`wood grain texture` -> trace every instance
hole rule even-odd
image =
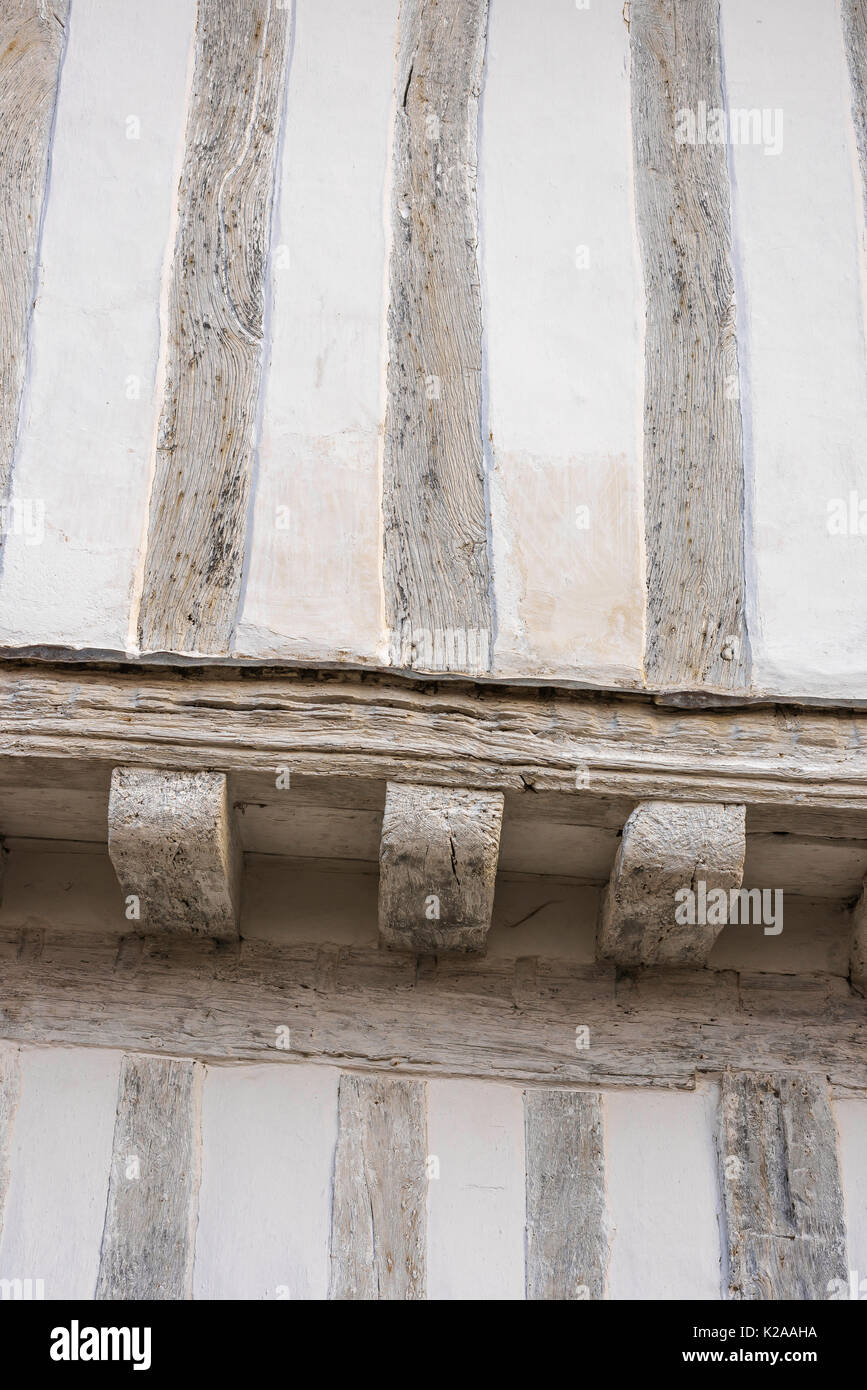
[[[63,49],[68,0],[5,0],[0,10],[0,119],[4,133],[0,155],[0,281],[0,502],[4,502],[12,466],[26,365],[29,326],[34,295],[41,220],[46,185],[52,124]],[[4,531],[0,524],[0,545]]]
[[[655,801],[642,803],[631,813],[624,827],[609,884],[601,900],[597,947],[600,958],[613,960],[622,965],[704,965],[728,915],[729,890],[741,886],[745,853],[745,807],[741,805],[688,805]],[[718,913],[720,921],[677,923],[678,890],[698,891],[702,882],[708,894],[718,888],[725,892],[726,914]]]
[[[124,895],[138,898],[141,932],[176,932],[224,939],[237,937],[241,895],[242,853],[233,811],[228,802],[226,774],[213,772],[173,772],[150,769],[118,768],[113,769],[108,814],[108,850]]]
[[[385,595],[393,665],[426,669],[488,670],[490,662],[489,572],[481,414],[482,339],[476,190],[478,105],[487,23],[487,0],[403,0],[399,16],[391,206],[392,241],[389,278],[387,400],[383,484]]]
[[[867,995],[867,884],[862,889],[857,901],[852,909],[850,947],[850,977],[853,984],[861,993]]]
[[[193,1262],[200,1166],[200,1108],[202,1068],[189,1061],[140,1056],[125,1056],[122,1064],[106,1212],[96,1292],[96,1299],[189,1299],[192,1295]]]
[[[860,167],[865,221],[867,221],[867,5],[864,0],[841,0],[842,26],[851,87],[851,101],[852,117]]]
[[[426,959],[424,970],[415,958],[364,946],[342,945],[324,968],[321,941],[292,945],[244,939],[236,945],[180,938],[151,939],[46,931],[39,957],[20,959],[21,929],[0,932],[0,966],[3,976],[3,1035],[12,1042],[109,1046],[181,1056],[283,1063],[308,1059],[388,1074],[393,1071],[495,1077],[505,1080],[593,1087],[604,1084],[694,1087],[696,1074],[753,1068],[829,1075],[834,1085],[867,1089],[867,1009],[842,976],[818,973],[789,975],[746,970],[619,971],[612,964],[584,965],[554,958]],[[274,1028],[291,1026],[292,1056],[274,1048]],[[578,1024],[589,1027],[590,1048],[575,1049]]]
[[[262,366],[264,310],[271,208],[288,39],[288,8],[270,0],[199,0],[195,68],[186,134],[186,150],[178,194],[178,224],[169,302],[166,382],[150,507],[146,561],[139,617],[139,640],[143,651],[227,653],[239,599],[246,533],[252,452]]]
[[[20,1071],[19,1050],[14,1047],[0,1046],[0,1236],[2,1236],[6,1198],[11,1174],[11,1154],[13,1125],[20,1095]],[[2,1027],[2,1016],[0,1016],[0,1027]]]
[[[526,1227],[526,1298],[534,1300],[602,1299],[606,1296],[609,1255],[609,1239],[606,1209],[603,1102],[600,1093],[534,1089],[525,1093],[526,1173],[527,1222]]]
[[[837,1149],[837,1138],[825,1080],[822,1076],[749,1074],[724,1076],[721,1090],[720,1159],[728,1265],[728,1296],[740,1299],[828,1299],[835,1279],[848,1283],[844,1213]]]
[[[724,107],[720,61],[718,0],[634,0],[630,7],[633,133],[637,223],[645,280],[646,306],[645,371],[645,496],[648,594],[645,663],[648,682],[655,688],[737,690],[748,685],[748,650],[745,616],[742,429],[738,391],[734,280],[731,247],[730,193],[725,144],[703,142],[700,122],[693,142],[677,138],[686,131],[681,113]]]
[[[379,933],[382,946],[422,954],[483,952],[491,923],[504,799],[502,794],[420,786],[391,782],[387,788],[380,852],[379,901]]]
[[[331,1267],[329,1298],[343,1300],[424,1300],[426,1288],[426,1096],[423,1082],[347,1075],[341,1077],[338,1101],[338,1138],[335,1159],[330,1257]]]
[[[75,759],[99,763],[264,774],[282,764],[300,776],[411,782],[517,793],[529,810],[549,794],[578,809],[613,798],[745,803],[752,829],[784,830],[797,824],[802,834],[867,835],[867,715],[815,709],[786,712],[768,708],[683,712],[636,701],[485,688],[414,686],[392,677],[359,679],[333,673],[232,677],[225,673],[84,672],[62,668],[0,668],[0,759]]]

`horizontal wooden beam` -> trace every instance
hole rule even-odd
[[[18,1042],[111,1047],[220,1061],[322,1062],[390,1074],[442,1073],[535,1083],[693,1088],[697,1074],[756,1069],[825,1075],[842,1094],[867,1092],[867,1015],[863,1001],[840,976],[641,969],[624,973],[611,964],[584,966],[563,960],[446,958],[436,961],[369,948],[277,944],[254,940],[226,943],[177,937],[95,936],[78,931],[38,935],[0,930],[0,1036]]]
[[[0,757],[35,757],[192,770],[214,768],[229,772],[269,772],[284,763],[299,775],[399,781],[527,794],[554,792],[591,804],[600,797],[734,803],[776,810],[774,829],[797,822],[804,833],[817,833],[823,815],[851,837],[867,826],[867,716],[814,709],[784,716],[772,708],[682,712],[626,697],[601,698],[461,684],[415,682],[324,673],[243,676],[220,672],[82,671],[31,666],[0,669]]]
[[[423,954],[483,952],[490,927],[504,802],[503,794],[389,783],[387,788],[380,853],[379,908],[380,944],[389,948]]]
[[[744,805],[687,805],[656,800],[640,804],[626,821],[610,881],[601,901],[597,947],[600,958],[612,960],[621,965],[703,965],[728,918],[728,893],[742,883],[746,843]],[[725,912],[714,899],[714,893],[723,895]]]
[[[229,806],[226,774],[211,772],[175,772],[127,767],[113,769],[108,818],[108,851],[127,901],[127,917],[139,923],[141,932],[174,933],[230,938],[238,934],[242,856],[232,810]]]

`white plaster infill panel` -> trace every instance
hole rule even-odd
[[[645,592],[643,529],[643,289],[634,222],[628,31],[619,5],[528,5],[519,0],[498,0],[491,5],[480,129],[480,247],[485,335],[491,536],[497,633],[494,649],[494,675],[559,678],[631,685],[641,682]]]
[[[730,141],[739,351],[746,462],[746,548],[753,683],[757,691],[801,697],[864,698],[867,687],[867,535],[851,528],[848,517],[851,492],[867,500],[864,454],[867,447],[867,369],[865,365],[864,310],[859,254],[863,217],[839,10],[837,3],[788,4],[787,0],[721,0],[721,24],[729,129],[743,130],[745,113],[756,112],[755,138]]]
[[[29,522],[6,533],[0,576],[0,647],[60,646],[126,651],[131,605],[148,499],[157,407],[163,391],[159,375],[162,279],[180,167],[195,0],[127,0],[122,4],[74,0],[61,74],[25,387],[11,494],[13,508]]]
[[[383,320],[386,259],[384,192],[389,153],[397,0],[297,0],[271,249],[267,355],[245,582],[233,650],[238,657],[334,660],[386,665],[383,625],[380,450],[383,403]]]

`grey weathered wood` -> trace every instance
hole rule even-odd
[[[132,938],[48,931],[37,959],[18,958],[21,930],[0,929],[2,1034],[12,1042],[107,1046],[212,1059],[282,1063],[305,1059],[381,1072],[440,1072],[534,1083],[693,1086],[696,1074],[727,1069],[800,1070],[829,1076],[835,1086],[867,1089],[867,1011],[842,976],[643,969],[622,973],[612,964],[585,966],[558,959],[426,958],[424,969],[409,955],[346,945],[324,967],[321,941],[297,945],[244,939],[230,947],[206,939],[144,938],[140,956],[120,948]],[[291,1023],[292,1052],[274,1048],[274,1027]],[[589,1027],[590,1048],[576,1050],[576,1023]]]
[[[848,1285],[844,1211],[836,1143],[836,1132],[824,1077],[751,1074],[723,1076],[719,1143],[728,1268],[728,1296],[743,1299],[828,1299],[838,1278]]]
[[[139,931],[170,932],[226,938],[237,937],[240,909],[242,854],[232,809],[228,803],[226,775],[213,772],[175,772],[130,768],[115,768],[112,775],[108,821],[108,850],[125,896],[135,895],[140,903]]]
[[[0,1045],[0,1236],[3,1230],[6,1198],[11,1174],[11,1158],[13,1126],[20,1096],[20,1065],[18,1048]],[[0,1012],[0,1032],[3,1027],[3,1018]]]
[[[178,223],[170,294],[166,382],[150,507],[146,562],[139,618],[140,641],[143,651],[228,652],[239,597],[246,535],[253,439],[262,367],[264,307],[271,211],[284,79],[287,64],[289,8],[266,0],[198,0],[195,65],[186,132],[186,148],[178,195]]]
[[[867,996],[867,884],[866,882],[852,911],[850,947],[850,977],[854,986]]]
[[[682,712],[624,699],[535,692],[419,687],[395,678],[287,673],[230,680],[221,672],[178,673],[137,670],[107,672],[35,667],[0,669],[0,759],[86,760],[113,765],[140,765],[262,774],[286,762],[298,776],[392,780],[520,793],[530,808],[540,794],[554,794],[578,808],[612,797],[738,803],[764,812],[761,829],[785,829],[796,816],[801,833],[847,835],[867,832],[867,715],[812,708],[781,716],[774,708]]]
[[[703,965],[726,921],[685,924],[676,922],[678,889],[697,891],[703,881],[706,893],[740,887],[746,847],[744,805],[694,805],[654,801],[640,804],[626,821],[609,883],[600,903],[597,949],[600,958],[613,960],[622,965]]]
[[[863,195],[865,199],[864,215],[867,220],[867,5],[864,0],[841,0],[842,25],[851,86],[851,102],[853,122],[860,166]]]
[[[202,1067],[187,1060],[125,1056],[122,1061],[107,1204],[95,1298],[97,1299],[191,1299],[194,1248],[200,1169],[200,1102]]]
[[[504,799],[502,794],[420,786],[391,782],[387,788],[380,849],[379,916],[380,944],[391,948],[419,953],[463,953],[484,951],[491,922]]]
[[[600,1299],[605,1297],[609,1254],[609,1238],[606,1207],[603,1102],[599,1093],[539,1089],[524,1093],[526,1153],[526,1298],[549,1300]]]
[[[719,55],[719,0],[632,0],[629,13],[632,60],[632,118],[636,187],[636,212],[646,291],[645,390],[645,495],[648,593],[645,668],[651,686],[678,689],[706,686],[722,691],[742,689],[748,684],[749,658],[745,617],[742,424],[737,389],[735,294],[731,249],[730,194],[725,144],[677,142],[677,112],[724,106]]]
[[[329,1297],[333,1299],[413,1300],[426,1298],[426,1089],[423,1082],[344,1074],[340,1080],[338,1110],[339,1128],[334,1170]]]
[[[425,669],[488,670],[490,641],[489,573],[481,414],[482,337],[476,189],[478,102],[486,36],[487,0],[402,0],[398,29],[391,209],[392,241],[389,278],[387,403],[383,488],[386,612],[392,634],[392,664]]]
[[[40,230],[49,159],[49,148],[67,16],[67,0],[5,0],[0,9],[0,123],[4,135],[0,145],[0,392],[0,504],[5,500],[11,472],[26,368],[28,334],[34,296]],[[4,529],[0,523],[0,546]]]

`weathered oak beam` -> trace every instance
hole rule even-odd
[[[109,808],[108,845],[110,856],[127,901],[127,914],[145,933],[162,932],[230,938],[238,935],[242,856],[232,810],[229,805],[225,773],[164,772],[151,769],[115,768],[112,775]]]
[[[854,986],[867,995],[867,881],[860,896],[852,911],[852,920],[850,944],[850,977]]]
[[[338,1106],[338,1138],[335,1158],[330,1253],[329,1298],[339,1300],[417,1300],[426,1297],[426,1089],[422,1081],[343,1074],[340,1080]]]
[[[864,217],[867,222],[867,5],[864,0],[841,0],[841,12],[843,33],[851,86],[851,104],[853,123],[860,167],[862,188],[865,200]]]
[[[844,1210],[834,1123],[824,1078],[816,1076],[785,1076],[750,1073],[722,1077],[719,1153],[730,1298],[747,1299],[825,1300],[832,1296],[837,1279],[848,1287]]]
[[[796,828],[817,835],[828,822],[835,836],[867,835],[867,714],[816,709],[785,714],[769,708],[683,712],[632,699],[445,684],[434,687],[393,678],[319,673],[247,674],[239,679],[219,671],[161,672],[138,668],[109,672],[35,666],[0,668],[0,757],[86,760],[98,764],[263,773],[287,762],[298,775],[360,778],[521,793],[530,804],[536,792],[557,793],[587,804],[606,797],[744,804],[764,814],[756,829]]]
[[[525,1092],[526,1180],[527,1199],[526,1250],[526,1298],[534,1300],[596,1300],[606,1297],[609,1256],[609,1237],[606,1205],[603,1101],[600,1093],[539,1089]]]
[[[645,666],[649,683],[656,688],[738,690],[748,685],[749,661],[745,614],[742,429],[739,396],[729,177],[724,143],[704,138],[700,112],[725,109],[720,57],[718,0],[632,0],[629,11],[632,58],[632,124],[635,166],[637,223],[646,294],[644,462],[648,592]]]
[[[835,1087],[867,1091],[867,1013],[864,1002],[840,976],[699,970],[619,972],[613,964],[584,966],[557,959],[452,958],[428,961],[423,971],[414,956],[368,948],[244,940],[224,947],[212,940],[46,931],[36,942],[16,930],[0,929],[0,1034],[12,1042],[111,1047],[209,1059],[251,1060],[279,1065],[305,1059],[385,1074],[425,1072],[593,1087],[608,1084],[692,1088],[697,1074],[733,1070],[801,1071],[829,1077]],[[291,1052],[275,1048],[275,1027],[291,1024]],[[588,1029],[589,1047],[576,1050],[576,1026]]]
[[[728,920],[729,889],[741,887],[745,853],[745,807],[741,805],[694,805],[655,801],[640,804],[627,819],[608,887],[601,901],[597,944],[598,956],[625,965],[704,965],[716,938]],[[695,896],[689,901],[677,897],[680,890]]]
[[[139,615],[139,637],[142,651],[227,653],[236,616],[244,560],[253,442],[262,367],[265,291],[271,210],[287,53],[289,7],[264,0],[198,0],[195,63],[178,200],[178,222],[170,296],[166,381],[150,507],[146,560]]]
[[[387,787],[380,852],[379,927],[381,945],[418,954],[483,952],[490,927],[504,802],[503,794],[391,783]]]
[[[200,1164],[199,1114],[203,1069],[192,1061],[126,1055],[122,1061],[106,1211],[95,1298],[103,1300],[143,1299],[174,1300],[191,1298]]]
[[[491,627],[481,407],[482,334],[476,186],[478,105],[487,21],[488,0],[402,0],[398,29],[391,211],[392,242],[389,273],[387,405],[383,467],[384,583],[393,665],[431,670],[488,671]]]

